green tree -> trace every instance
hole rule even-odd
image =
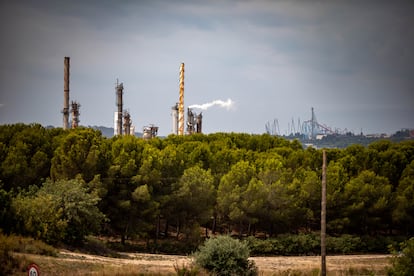
[[[105,218],[104,214],[97,207],[98,203],[101,199],[94,193],[89,193],[87,189],[86,184],[81,178],[76,178],[78,179],[51,181],[52,180],[47,180],[40,189],[37,194],[37,196],[51,196],[56,209],[62,209],[62,219],[66,221],[67,225],[65,233],[65,240],[70,243],[81,242],[85,236],[93,233],[97,233],[100,229],[101,225]]]
[[[388,270],[388,275],[408,276],[412,275],[412,274],[414,270],[414,238],[411,238],[405,242],[404,241],[401,245],[401,252],[399,253],[394,252],[394,256],[392,260],[392,267]]]
[[[309,230],[318,229],[320,224],[320,213],[321,191],[321,181],[319,177],[315,171],[307,170],[301,168],[296,171],[292,183],[288,185],[290,191],[294,192],[295,197],[297,201],[297,205],[300,206],[302,217],[301,221],[302,221],[301,227],[304,227]]]
[[[344,193],[346,184],[349,180],[349,177],[345,169],[340,162],[336,161],[331,161],[327,167],[327,228],[328,232],[334,233],[336,234],[341,233],[345,230],[345,226],[349,224],[349,218],[342,216],[348,203],[350,202],[346,200]]]
[[[247,231],[249,235],[252,233],[252,226],[255,226],[263,215],[264,209],[266,205],[266,201],[268,193],[267,188],[262,181],[256,178],[252,178],[246,188],[242,191],[241,195],[240,208],[245,215],[245,219],[248,224],[248,228]]]
[[[246,222],[247,216],[246,212],[242,207],[242,203],[243,199],[242,194],[247,188],[249,183],[256,174],[255,169],[249,162],[244,161],[240,161],[232,166],[231,170],[226,174],[222,178],[219,185],[217,195],[218,210],[223,218],[234,224],[238,224],[242,228],[244,222]],[[241,228],[239,233],[243,232]]]
[[[405,169],[403,173],[400,181],[396,191],[396,206],[393,212],[393,221],[405,234],[410,235],[414,235],[414,160]]]
[[[27,234],[50,243],[55,243],[61,241],[65,241],[69,243],[74,243],[81,242],[85,236],[92,233],[96,233],[99,229],[104,217],[97,207],[97,204],[100,199],[92,194],[87,193],[84,182],[78,179],[71,180],[61,180],[54,182],[48,179],[39,190],[33,194],[24,195],[20,194],[12,201],[12,209],[18,222],[18,228],[22,234]]]
[[[392,187],[389,183],[388,179],[384,177],[378,176],[374,173],[370,171],[363,171],[356,177],[350,180],[345,186],[344,194],[348,201],[348,205],[345,209],[345,216],[350,220],[349,230],[355,233],[369,234],[381,231],[388,230],[391,222],[391,203],[392,198],[391,195]]]
[[[215,200],[214,179],[210,172],[203,169],[198,166],[194,166],[185,170],[184,173],[175,187],[173,196],[174,206],[176,210],[176,217],[179,222],[178,224],[190,230],[189,233],[195,232],[200,225],[204,225],[210,221],[213,214],[213,209],[215,205]]]
[[[106,204],[102,207],[110,220],[110,226],[113,231],[121,237],[121,242],[124,244],[127,238],[139,236],[147,237],[152,229],[154,224],[154,219],[158,212],[159,203],[153,200],[153,195],[160,180],[160,173],[157,167],[159,162],[159,150],[151,144],[143,140],[130,136],[116,138],[112,144],[112,163],[109,168],[107,180],[104,180],[107,193],[105,198]]]
[[[1,131],[5,131],[1,139],[5,139],[0,142],[0,177],[3,181],[5,190],[22,188],[26,188],[32,185],[40,185],[43,180],[49,175],[51,154],[52,153],[51,138],[48,131],[38,124],[24,125],[17,124],[13,126],[3,126]]]
[[[51,173],[50,173],[53,180],[64,179],[72,179],[80,173],[85,181],[91,181],[96,174],[104,174],[107,167],[107,161],[103,152],[102,147],[104,145],[102,136],[100,132],[96,130],[83,128],[71,130],[59,141],[59,146],[55,151],[52,160]]]

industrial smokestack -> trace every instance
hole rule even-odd
[[[172,114],[172,130],[173,134],[177,135],[178,133],[178,105],[180,104],[176,103],[171,109],[172,111],[171,116]]]
[[[184,63],[181,63],[180,70],[180,83],[179,85],[180,89],[179,94],[178,121],[178,135],[184,135]]]
[[[69,83],[70,61],[70,57],[64,57],[64,100],[62,114],[63,112],[63,129],[68,129],[69,127]]]
[[[78,102],[72,101],[71,104],[72,122],[72,129],[74,129],[78,127],[80,121],[79,119],[80,111],[79,113],[80,105]]]
[[[116,91],[117,100],[116,98],[117,111],[115,121],[116,119],[116,135],[122,135],[122,125],[123,127],[122,120],[122,115],[123,104],[122,100],[123,90],[123,85],[121,82],[119,85],[117,80]]]

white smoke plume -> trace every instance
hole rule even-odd
[[[229,110],[233,107],[234,102],[230,99],[227,99],[227,101],[217,100],[207,103],[199,105],[198,104],[192,105],[189,106],[190,109],[197,109],[206,110],[211,107],[217,105],[221,107],[225,107],[228,111]]]

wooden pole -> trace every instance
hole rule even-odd
[[[322,175],[322,183],[321,214],[321,274],[322,276],[326,276],[326,152],[327,151],[323,150],[323,154]]]

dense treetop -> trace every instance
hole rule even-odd
[[[314,231],[320,228],[320,199],[322,151],[311,148],[304,149],[298,141],[291,141],[265,134],[259,135],[232,133],[197,134],[189,136],[171,135],[163,139],[157,138],[148,141],[131,136],[105,138],[99,131],[88,128],[80,128],[73,130],[47,129],[37,124],[0,125],[0,218],[2,231],[33,234],[47,240],[63,238],[67,240],[81,239],[83,235],[99,231],[120,236],[123,240],[133,237],[156,237],[170,235],[173,228],[177,236],[183,235],[188,239],[194,238],[200,226],[213,231],[251,235],[262,233],[269,235]],[[367,146],[353,145],[343,149],[327,149],[327,172],[328,198],[327,208],[328,234],[393,234],[414,235],[414,141],[394,142],[380,140]],[[34,208],[44,213],[42,221],[29,221]],[[78,202],[79,210],[73,207],[71,199],[63,196],[70,191]],[[85,230],[85,220],[92,224]]]

